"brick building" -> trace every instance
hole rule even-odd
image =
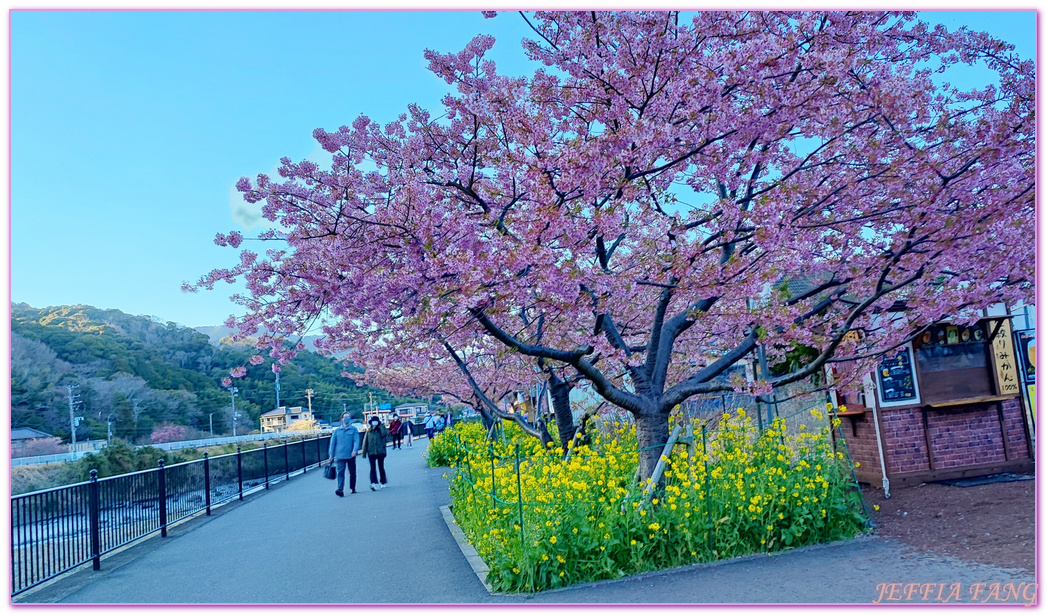
[[[1031,473],[1034,467],[1029,423],[1022,406],[1022,394],[1009,317],[987,317],[972,325],[941,323],[927,329],[911,343],[884,357],[875,373],[867,377],[862,394],[840,394],[838,401],[848,407],[835,434],[845,440],[851,459],[860,464],[856,469],[859,480],[889,489],[890,484],[901,485],[1010,472]]]

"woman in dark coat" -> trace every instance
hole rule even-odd
[[[388,436],[388,431],[377,416],[372,416],[369,420],[369,429],[364,435],[362,454],[369,459],[370,467],[370,490],[379,490],[387,483],[384,462],[387,453],[386,444]]]

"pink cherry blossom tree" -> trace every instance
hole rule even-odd
[[[320,347],[374,355],[390,365],[416,360],[396,339],[470,340],[481,334],[507,352],[529,358],[531,367],[580,375],[607,401],[631,413],[637,421],[641,476],[651,477],[672,407],[693,396],[735,386],[716,377],[764,343],[773,363],[799,343],[816,350],[816,358],[786,374],[760,382],[756,393],[808,377],[831,362],[854,373],[942,317],[976,318],[976,309],[996,302],[1030,301],[1034,258],[1034,69],[1008,45],[982,34],[926,26],[908,12],[702,12],[687,20],[674,12],[541,12],[524,16],[536,35],[522,44],[528,57],[545,66],[526,78],[503,76],[485,55],[495,41],[479,35],[460,53],[425,52],[434,73],[456,88],[433,114],[415,105],[384,127],[364,116],[332,132],[317,128],[313,135],[332,156],[330,167],[283,158],[278,178],[241,179],[239,188],[276,227],[257,238],[276,245],[263,254],[247,249],[233,268],[214,270],[196,288],[243,276],[250,293],[237,299],[247,313],[233,322],[245,336],[258,330],[302,332],[320,322],[326,337]],[[967,91],[941,82],[955,67],[974,63],[994,74],[994,82]],[[452,361],[476,343],[466,341],[444,349]],[[235,247],[248,240],[235,233],[216,240]]]
[[[162,443],[186,440],[188,436],[188,429],[185,427],[166,423],[157,427],[152,433],[150,439],[152,443]]]

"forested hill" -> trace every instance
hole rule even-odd
[[[247,377],[235,381],[237,389],[238,434],[259,429],[259,413],[275,408],[276,396],[270,359],[258,367],[247,363],[254,350],[250,345],[211,344],[206,334],[169,322],[81,305],[37,309],[22,303],[12,305],[12,427],[29,426],[68,439],[70,428],[67,384],[79,385],[80,404],[77,414],[85,419],[77,430],[77,440],[106,438],[106,421],[112,416],[115,436],[137,442],[147,442],[155,427],[167,423],[195,428],[205,437],[211,414],[216,435],[232,433],[232,416],[229,392],[220,385],[233,366],[246,365]],[[405,401],[380,390],[356,386],[340,374],[345,370],[338,361],[306,351],[280,373],[280,405],[307,407],[305,389],[313,389],[313,410],[320,419],[331,420],[340,414],[344,405],[351,409],[361,408],[373,396],[374,403]]]

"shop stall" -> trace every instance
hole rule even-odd
[[[972,325],[943,323],[932,326],[910,343],[883,357],[875,373],[868,376],[863,394],[849,396],[841,393],[838,401],[846,407],[835,435],[845,441],[860,481],[885,487],[987,475],[1005,472],[1032,473],[1034,467],[1029,425],[1022,407],[1020,379],[1009,317],[985,318]]]

